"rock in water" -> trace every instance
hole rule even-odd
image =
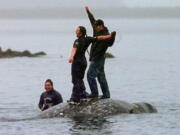
[[[9,49],[5,50],[7,51],[2,51],[0,47],[0,58],[6,58],[21,57],[37,57],[42,56],[47,54],[43,52],[39,52],[35,53],[34,54],[27,50],[20,52],[21,51],[16,51]]]
[[[99,99],[95,100],[91,100],[87,102],[84,102],[79,105],[71,105],[67,103],[63,103],[55,106],[43,112],[39,115],[33,118],[42,118],[61,117],[75,117],[80,115],[83,116],[106,116],[119,114],[126,113],[132,114],[147,113],[153,113],[157,112],[157,109],[153,106],[151,104],[145,103],[137,103],[131,104],[123,101],[110,99]]]

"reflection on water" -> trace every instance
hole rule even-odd
[[[89,116],[77,116],[72,118],[74,122],[73,130],[74,129],[80,129],[85,130],[89,129],[87,130],[94,129],[102,129],[105,123],[106,125],[108,122],[105,118],[101,117]]]
[[[72,120],[73,125],[71,129],[70,127],[70,131],[72,132],[72,135],[82,134],[83,135],[87,134],[91,135],[96,134],[111,135],[112,132],[105,129],[108,129],[108,125],[111,123],[104,117],[96,116],[75,116],[77,117],[73,117]]]

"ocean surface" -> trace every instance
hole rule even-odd
[[[116,99],[123,100],[130,103],[139,102],[147,102],[157,107],[158,113],[150,114],[142,114],[134,115],[126,114],[107,117],[95,120],[84,120],[65,118],[55,118],[31,120],[20,120],[22,119],[37,115],[42,112],[38,108],[38,104],[40,95],[44,90],[44,81],[49,78],[53,80],[55,89],[61,93],[65,102],[70,98],[72,86],[71,81],[71,64],[68,63],[68,59],[73,42],[76,39],[75,32],[76,27],[80,25],[86,26],[88,31],[88,35],[92,35],[92,31],[88,19],[81,19],[33,20],[9,20],[0,20],[0,45],[4,51],[8,48],[19,51],[28,50],[32,52],[44,51],[48,54],[44,57],[32,58],[23,57],[23,58],[0,59],[0,135],[91,135],[178,135],[180,130],[180,52],[180,19],[114,19],[105,19],[105,23],[108,27],[110,31],[117,31],[117,38],[115,44],[107,51],[114,54],[115,58],[106,60],[105,68],[106,74],[110,89],[112,99]],[[85,81],[88,93],[89,89],[85,76]]]

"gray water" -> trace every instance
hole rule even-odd
[[[118,34],[115,45],[108,50],[115,55],[116,59],[108,59],[106,62],[106,69],[107,78],[110,88],[112,98],[123,100],[130,103],[139,102],[147,102],[152,104],[157,107],[159,113],[153,114],[146,114],[132,115],[126,114],[94,119],[62,118],[40,119],[35,120],[17,121],[19,119],[27,118],[41,113],[37,106],[40,94],[44,91],[43,84],[47,78],[51,78],[54,82],[55,88],[63,95],[64,101],[68,100],[70,96],[72,87],[70,69],[71,65],[67,61],[74,39],[76,38],[74,33],[75,29],[78,25],[83,25],[87,27],[90,36],[92,31],[88,20],[79,19],[75,20],[70,19],[66,20],[1,20],[0,25],[0,45],[3,50],[9,48],[21,51],[27,49],[32,52],[45,51],[48,55],[44,57],[34,58],[22,58],[0,59],[0,135],[47,135],[51,134],[56,135],[178,135],[180,130],[180,93],[179,89],[180,75],[180,52],[180,19],[171,20],[149,19],[137,19],[132,20],[120,19],[106,19],[105,22],[111,31],[116,30]],[[85,77],[87,89],[89,92],[89,88]]]

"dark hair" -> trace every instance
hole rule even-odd
[[[53,87],[53,83],[51,79],[47,79],[45,82],[45,83],[49,82]]]
[[[81,32],[83,37],[86,36],[86,28],[83,26],[79,26],[80,30],[80,32]]]
[[[95,26],[98,26],[103,25],[104,27],[104,23],[103,20],[99,19],[95,21]]]

